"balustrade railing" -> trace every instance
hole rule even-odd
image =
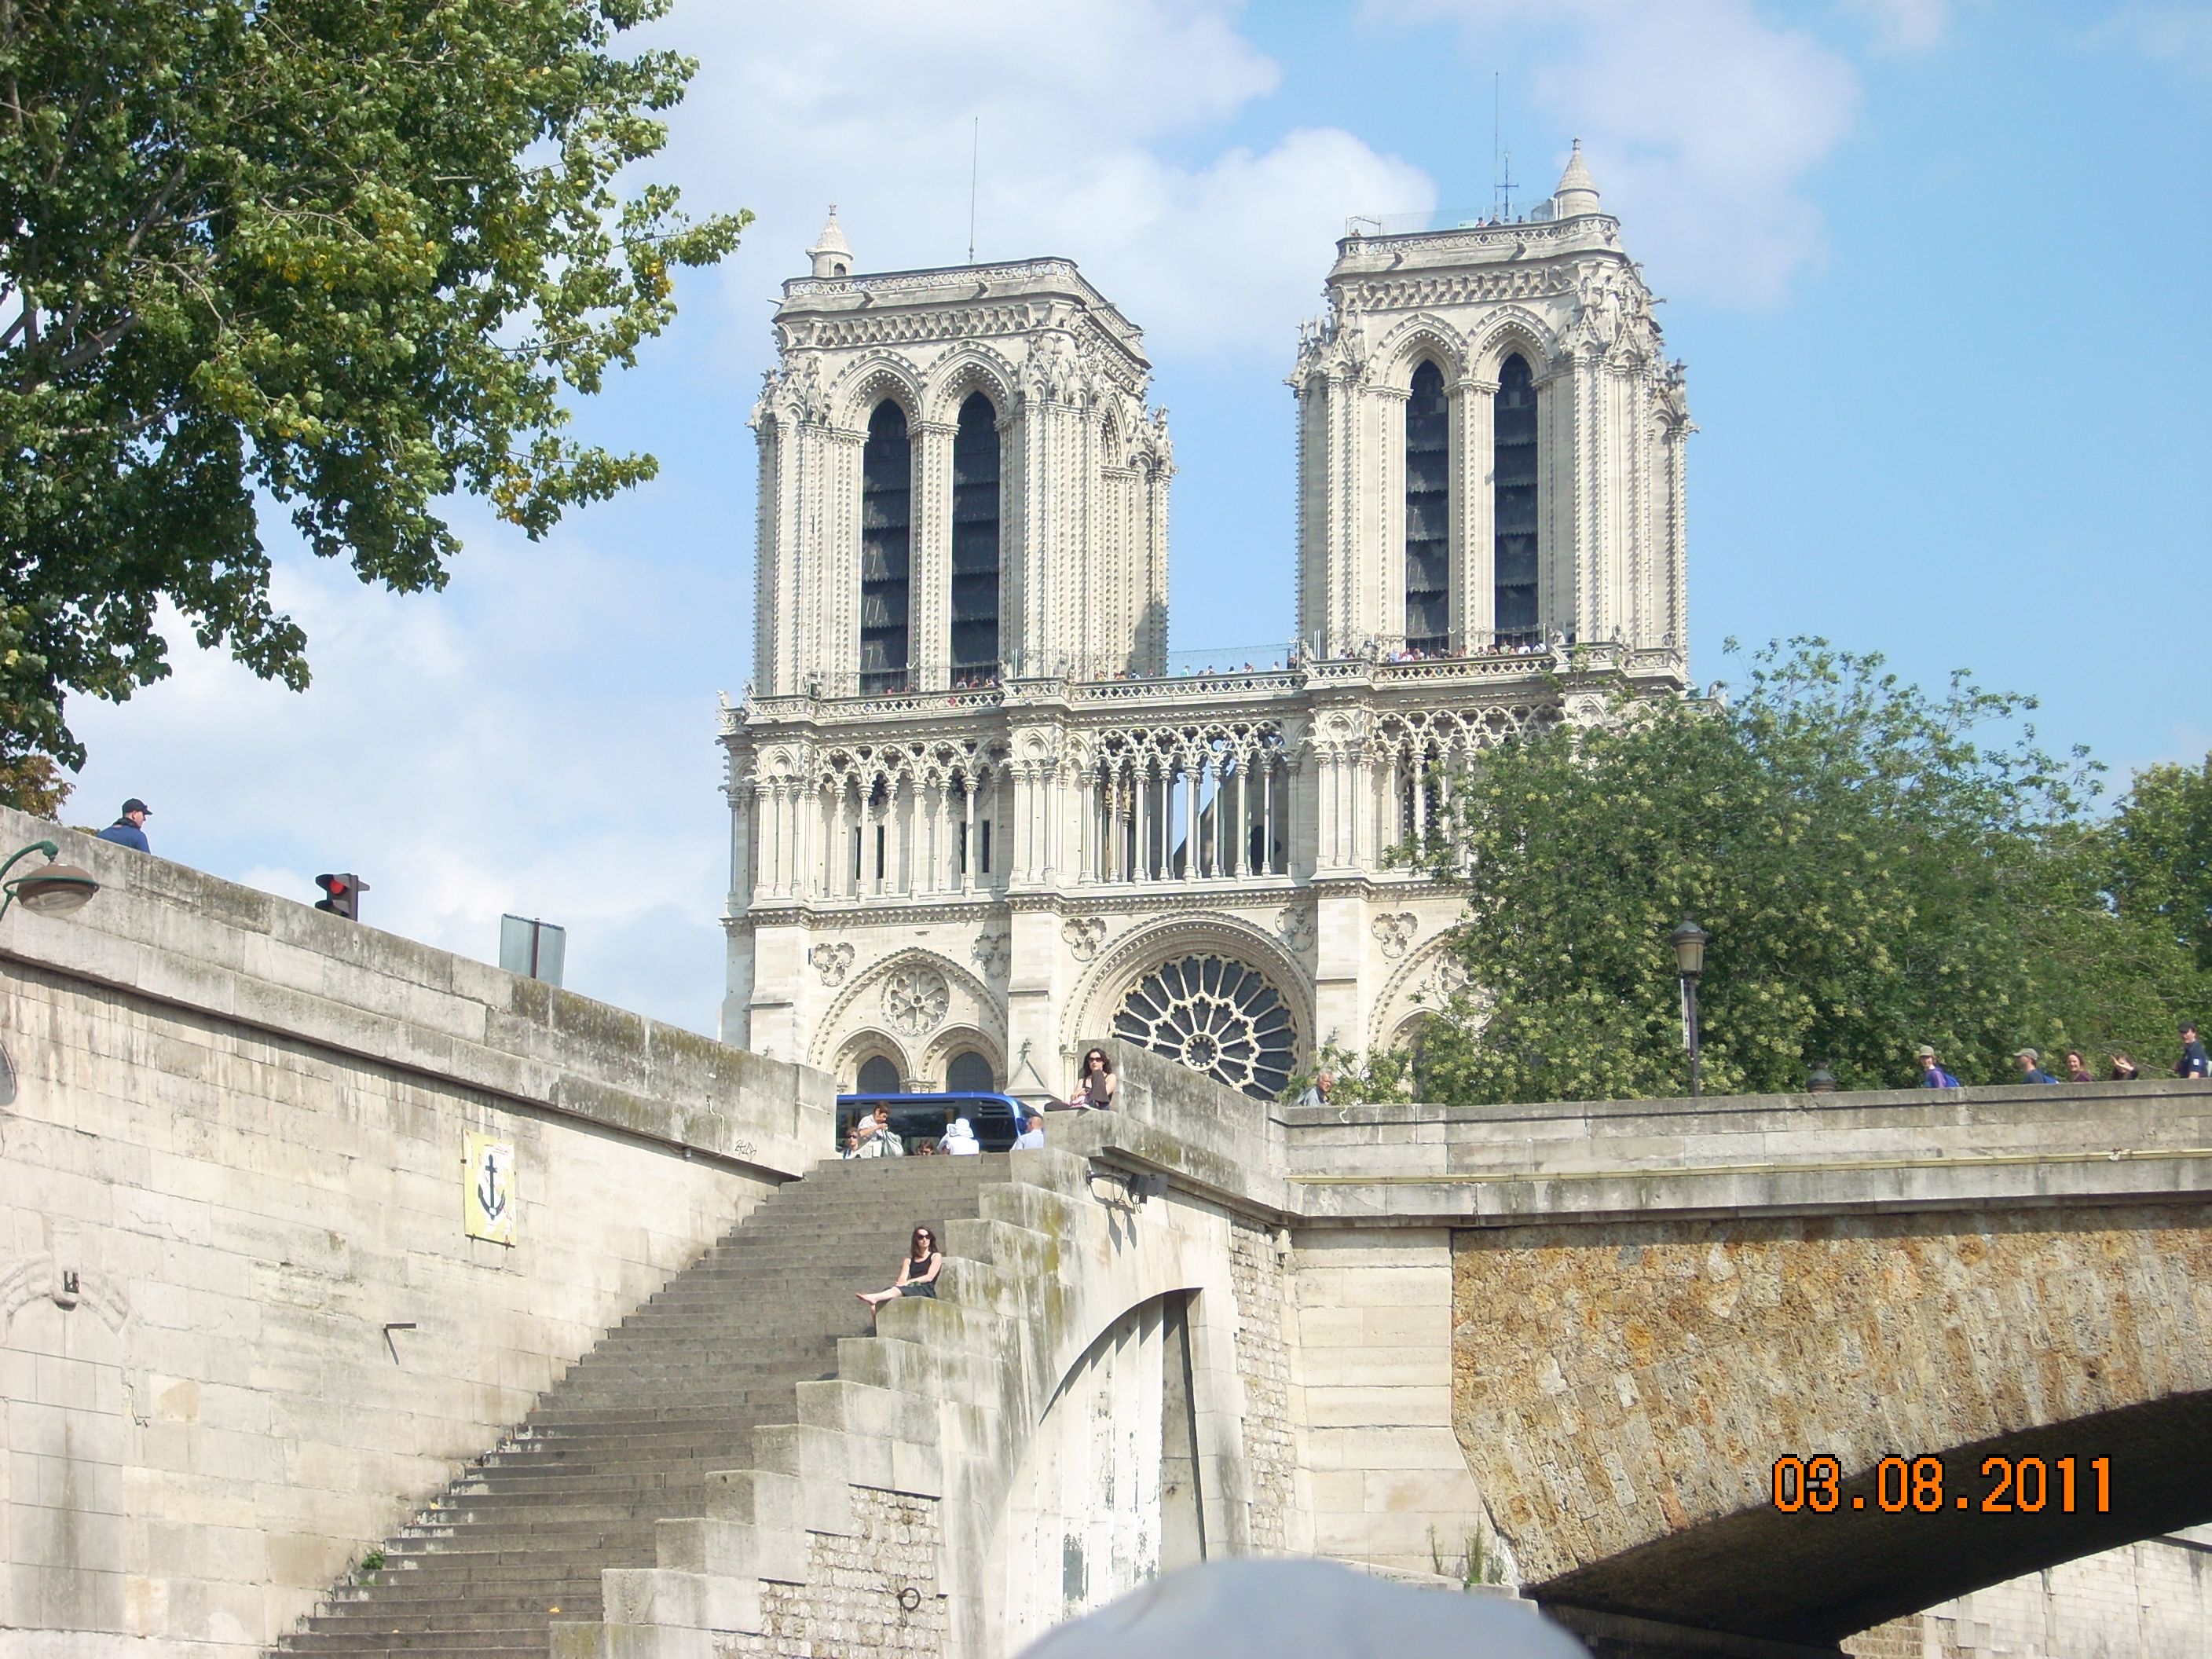
[[[1289,759],[1273,739],[1238,745],[1224,740],[1212,750],[1182,756],[1159,756],[1139,752],[1108,756],[1085,769],[1085,830],[1079,861],[1083,882],[1096,884],[1134,884],[1240,879],[1289,873]]]

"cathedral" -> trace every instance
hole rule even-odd
[[[1458,982],[1447,939],[1466,893],[1392,857],[1444,811],[1454,777],[1487,746],[1558,722],[1599,719],[1614,696],[1679,693],[1686,683],[1683,374],[1663,359],[1652,301],[1577,148],[1554,193],[1525,216],[1395,234],[1388,221],[1352,221],[1326,277],[1326,313],[1304,331],[1289,382],[1297,403],[1296,635],[1275,662],[1171,674],[1166,646],[1171,445],[1139,329],[1063,258],[864,273],[832,212],[805,276],[786,282],[775,323],[779,357],[759,399],[756,681],[721,714],[732,836],[723,1041],[830,1071],[843,1091],[1000,1089],[1035,1102],[1069,1092],[1081,1043],[1109,1034],[1151,1048],[1254,1096],[1273,1099],[1325,1044],[1358,1050],[1405,1042]]]

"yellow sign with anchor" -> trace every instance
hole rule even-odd
[[[466,1236],[509,1246],[515,1243],[514,1146],[511,1142],[473,1131],[466,1135],[465,1196],[465,1229]]]

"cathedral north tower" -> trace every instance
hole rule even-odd
[[[1528,218],[1407,235],[1364,234],[1384,222],[1356,221],[1328,278],[1328,316],[1307,332],[1291,383],[1299,400],[1299,633],[1307,647],[1321,657],[1369,649],[1439,657],[1562,641],[1680,651],[1686,643],[1683,447],[1689,428],[1680,367],[1663,361],[1650,294],[1576,146],[1558,191]]]
[[[811,253],[815,274],[787,282],[775,321],[780,360],[755,410],[760,468],[756,669],[762,693],[850,695],[934,690],[1013,675],[1159,672],[1166,649],[1168,439],[1164,416],[1144,405],[1150,370],[1139,332],[1065,259],[859,276],[835,211]]]

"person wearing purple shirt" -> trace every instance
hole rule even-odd
[[[1917,1054],[1923,1071],[1923,1085],[1930,1088],[1955,1088],[1960,1086],[1958,1079],[1942,1066],[1936,1050],[1930,1045],[1922,1044],[1917,1048]]]

